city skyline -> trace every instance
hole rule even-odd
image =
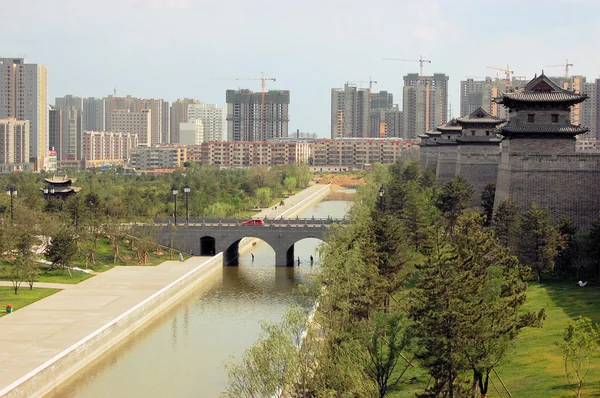
[[[212,1],[194,2],[186,0],[150,1],[126,0],[83,5],[69,0],[54,8],[37,0],[7,4],[11,18],[0,36],[4,43],[2,56],[25,56],[29,62],[48,66],[48,99],[70,94],[86,97],[106,97],[116,88],[118,96],[130,95],[143,98],[162,98],[171,102],[179,98],[193,98],[225,107],[225,90],[240,88],[260,91],[260,81],[225,82],[211,79],[223,77],[259,78],[261,72],[278,80],[267,82],[266,89],[290,90],[294,98],[290,113],[290,132],[299,129],[327,137],[330,130],[330,90],[349,80],[376,80],[373,91],[388,90],[401,104],[402,76],[419,71],[419,62],[387,62],[381,58],[392,57],[417,60],[420,55],[433,62],[424,66],[424,74],[444,73],[449,76],[449,99],[455,118],[460,108],[460,81],[469,76],[495,76],[496,72],[486,66],[505,67],[508,63],[516,75],[532,77],[544,70],[548,76],[562,76],[564,69],[544,66],[573,62],[571,73],[595,79],[600,71],[600,55],[595,52],[593,39],[600,31],[593,18],[600,5],[592,1],[534,1],[525,3],[508,0],[493,6],[471,1],[425,1],[415,5],[405,2],[380,2],[372,6],[372,18],[365,17],[365,5],[356,1],[319,3],[310,1],[283,5],[264,1],[257,5],[236,1],[225,5]],[[148,41],[147,27],[160,24],[163,35]],[[578,18],[564,18],[565,8],[578,13]],[[191,48],[203,49],[197,57],[190,52]],[[194,23],[201,15],[203,24]],[[74,55],[73,48],[83,49]]]

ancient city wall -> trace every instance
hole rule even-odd
[[[491,182],[496,183],[498,176],[498,168],[500,157],[499,145],[461,145],[458,153],[456,165],[456,174],[464,178],[467,182],[473,186],[474,192],[474,197],[473,202],[478,206],[481,194],[486,185]]]
[[[456,169],[457,154],[458,146],[456,145],[440,145],[439,148],[436,175],[439,184],[443,184],[449,181],[454,177]]]
[[[510,197],[523,209],[529,207],[532,202],[536,202],[539,206],[550,210],[554,216],[568,215],[578,227],[588,227],[593,220],[600,212],[600,157],[592,155],[577,154],[565,155],[531,155],[511,154],[508,158],[510,164],[502,164],[499,169],[498,183],[495,206],[501,201]]]
[[[428,147],[426,146],[421,146],[420,149],[419,157],[421,166],[424,168],[426,168],[428,152]]]
[[[439,146],[430,146],[432,147],[428,147],[427,154],[427,160],[425,166],[426,168],[430,168],[435,171],[437,170],[438,154],[439,150]]]

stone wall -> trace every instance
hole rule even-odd
[[[491,182],[496,183],[498,176],[498,169],[500,158],[500,149],[499,145],[491,145],[461,145],[459,148],[456,165],[456,175],[462,176],[467,182],[473,186],[474,192],[472,204],[476,206],[480,205],[480,200],[481,194],[487,184]]]
[[[575,153],[575,148],[576,140],[572,137],[564,137],[560,138],[556,137],[556,138],[547,139],[531,138],[526,138],[510,139],[510,153],[514,154],[518,153],[524,155],[531,153],[532,154],[570,154]],[[503,143],[508,141],[504,140]]]
[[[504,158],[508,161],[500,165],[495,202],[495,208],[501,201],[510,197],[523,209],[528,208],[532,202],[536,202],[540,207],[550,210],[555,217],[562,215],[568,215],[578,227],[586,228],[600,212],[600,156],[584,154],[560,155],[527,155],[511,154]]]
[[[428,146],[427,156],[427,160],[425,166],[426,168],[430,168],[435,171],[437,170],[437,164],[438,158],[439,146],[430,146],[429,148]]]
[[[421,166],[424,170],[426,168],[428,152],[428,146],[421,146],[420,149],[419,158]]]
[[[438,184],[441,185],[449,181],[455,176],[458,145],[440,145],[439,147],[436,174]]]

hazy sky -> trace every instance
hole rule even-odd
[[[330,89],[342,86],[345,81],[368,80],[370,76],[379,83],[373,89],[393,91],[395,102],[401,102],[402,75],[418,72],[419,63],[383,61],[384,57],[418,59],[421,54],[433,63],[425,65],[425,74],[444,73],[449,74],[450,96],[454,116],[458,116],[460,80],[468,76],[496,76],[496,72],[485,66],[511,67],[517,75],[532,76],[543,69],[550,75],[564,75],[564,68],[550,68],[545,65],[573,63],[572,74],[582,74],[590,80],[600,77],[600,0],[506,0],[502,1],[440,0],[343,1],[333,0],[268,1],[263,0],[74,0],[0,0],[3,22],[0,32],[0,57],[26,56],[30,63],[46,64],[49,71],[49,102],[53,105],[55,97],[70,94],[81,96],[107,96],[116,86],[117,94],[173,100],[187,96],[225,107],[225,89],[248,88],[260,92],[260,81],[231,81],[210,79],[221,77],[260,77],[261,72],[278,80],[266,83],[269,89],[291,90],[290,131],[298,129],[330,136]]]

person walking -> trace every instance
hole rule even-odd
[[[254,254],[252,252],[251,255],[252,262],[254,262],[255,258]]]
[[[300,258],[299,256],[297,262],[298,260],[298,268],[300,265]]]
[[[310,262],[312,266],[314,260],[312,255],[310,255]]]
[[[183,255],[180,251],[179,256],[179,261],[182,262],[184,261]]]

